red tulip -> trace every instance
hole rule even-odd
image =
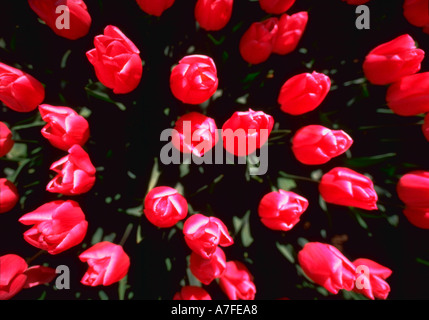
[[[273,40],[273,45],[272,52],[277,54],[284,55],[289,53],[295,50],[306,28],[308,20],[308,13],[305,11],[290,15],[284,14],[280,17],[278,24],[278,30]]]
[[[163,186],[159,187],[156,187],[149,191],[144,200],[144,214],[149,221],[156,226],[162,228],[168,228],[173,226],[178,222],[186,217],[188,212],[188,204],[185,198],[173,188]]]
[[[272,17],[260,22],[256,22],[252,23],[242,36],[239,43],[239,50],[242,57],[245,61],[251,64],[259,64],[266,61],[271,55],[273,48],[273,42],[278,30],[278,20],[276,17]]]
[[[71,40],[75,40],[83,37],[88,34],[92,21],[90,14],[88,12],[86,4],[83,0],[27,0],[31,8],[47,26],[51,28],[57,35]]]
[[[17,203],[19,199],[19,196],[18,191],[15,185],[10,181],[5,178],[0,178],[0,213],[5,213],[13,209]]]
[[[157,1],[151,0],[136,0],[141,9],[142,10],[146,13],[150,15],[154,15],[155,16],[160,17],[164,11],[171,7],[174,4],[175,0],[155,0]]]
[[[344,1],[351,5],[361,5],[366,3],[370,1],[371,0],[341,0]]]
[[[12,133],[6,124],[0,121],[0,157],[2,157],[9,153],[10,151],[13,147],[15,142],[14,142]]]
[[[403,12],[404,16],[408,22],[414,26],[423,28],[423,32],[428,33],[429,35],[429,6],[428,1],[424,0],[405,0],[403,6]]]
[[[355,287],[353,291],[360,293],[372,300],[376,298],[386,300],[390,291],[390,286],[385,280],[392,274],[392,270],[377,263],[373,261],[368,259],[361,258],[354,261],[353,262],[357,269],[356,279],[356,283]]]
[[[322,197],[326,202],[338,205],[355,207],[367,210],[377,210],[377,204],[378,197],[371,179],[348,168],[337,167],[323,175],[322,179],[319,185],[319,190]]]
[[[330,90],[331,82],[329,77],[320,73],[315,72],[311,73],[304,73],[296,75],[291,78],[284,83],[278,97],[278,102],[283,112],[293,115],[300,115],[314,110],[322,103]]]
[[[206,259],[210,259],[215,253],[218,246],[226,247],[232,245],[234,241],[228,232],[228,230],[224,223],[219,219],[215,217],[207,217],[201,214],[194,214],[186,220],[183,227],[183,231],[186,243],[192,251]]]
[[[194,286],[185,286],[181,288],[180,292],[178,292],[174,295],[173,300],[212,300],[211,296],[208,294],[206,290],[200,287]]]
[[[261,9],[271,14],[281,14],[287,11],[295,2],[295,0],[259,0],[259,2]]]
[[[262,223],[267,227],[273,230],[289,231],[300,221],[300,217],[308,209],[308,200],[298,194],[280,189],[278,192],[271,192],[265,195],[261,200],[258,207],[258,213]]]
[[[190,263],[189,267],[193,275],[203,284],[208,285],[214,280],[219,278],[223,275],[226,268],[226,258],[225,254],[221,248],[217,247],[213,255],[208,259],[202,257],[194,252],[191,253],[190,259]]]
[[[429,208],[423,208],[408,206],[407,205],[403,211],[403,213],[407,220],[413,225],[419,228],[424,229],[429,229]]]
[[[59,106],[53,106],[45,104],[39,106],[39,111],[43,120],[48,123],[41,130],[42,135],[55,147],[60,149],[66,151],[76,144],[83,146],[87,141],[89,137],[89,125],[86,119],[82,116],[81,116],[71,108]]]
[[[250,109],[247,111],[237,111],[225,122],[222,128],[223,142],[224,148],[229,152],[237,156],[245,156],[251,154],[261,147],[267,142],[274,125],[274,120],[272,116],[267,114],[262,111],[254,111]]]
[[[95,177],[96,169],[92,164],[88,155],[79,145],[75,145],[68,150],[69,154],[66,156],[55,162],[51,165],[50,169],[56,172],[57,174],[48,184],[46,188],[48,192],[59,193],[70,196],[82,194],[87,192],[92,188],[95,183]]]
[[[308,125],[297,131],[292,140],[292,150],[297,160],[306,165],[318,165],[327,163],[331,159],[340,155],[347,151],[353,143],[352,139],[348,134],[341,130],[334,130],[318,125]]]
[[[30,75],[18,69],[9,66],[0,62],[0,99],[6,106],[15,111],[20,112],[30,112],[36,109],[39,104],[45,99],[45,89],[41,83]]]
[[[125,94],[135,90],[141,80],[143,68],[139,50],[130,39],[125,36],[120,29],[109,24],[104,30],[104,34],[94,37],[94,44],[95,48],[87,52],[86,55],[90,63],[94,66],[96,75],[100,82],[107,87],[113,90],[114,94]]]
[[[402,116],[413,116],[429,112],[429,71],[408,76],[405,76],[390,86],[387,91],[386,98],[389,108],[396,114]]]
[[[219,139],[219,135],[217,129],[214,119],[197,112],[191,112],[184,115],[176,121],[172,137],[172,143],[175,148],[183,153],[189,154],[193,154],[196,156],[201,157],[215,146]]]
[[[337,294],[342,288],[349,291],[354,288],[356,276],[356,267],[336,248],[328,244],[316,242],[307,242],[298,254],[298,260],[302,269],[307,276],[318,285],[322,286],[332,294]]]
[[[371,84],[380,85],[390,84],[399,80],[405,76],[414,74],[420,70],[422,61],[425,55],[423,50],[416,48],[415,42],[411,36],[407,34],[404,34],[392,40],[382,44],[371,50],[365,58],[363,65],[363,69],[365,76]]]
[[[210,57],[203,55],[189,55],[182,58],[176,66],[172,70],[170,77],[170,87],[173,94],[177,99],[187,104],[200,104],[208,100],[216,92],[218,85],[217,70],[214,61]]]
[[[34,225],[24,233],[24,238],[28,243],[53,255],[63,252],[81,243],[86,235],[88,223],[85,219],[85,216],[78,203],[71,200],[64,201],[60,200],[45,204],[33,211],[22,216],[18,221],[25,225]]]
[[[122,245],[117,245],[107,241],[103,241],[96,244],[79,255],[79,259],[83,262],[87,262],[89,267],[81,280],[81,284],[94,287],[99,285],[108,286],[119,281],[127,275],[130,265],[130,258],[124,251]]]
[[[422,125],[422,129],[424,136],[428,142],[429,140],[429,113],[427,114],[426,115],[424,119],[424,124]]]
[[[400,178],[396,188],[399,199],[407,205],[407,206],[415,208],[429,208],[429,171],[420,170],[416,170],[408,173],[404,175]]]
[[[230,261],[226,263],[226,269],[223,276],[219,280],[219,285],[220,287],[230,300],[254,300],[256,293],[256,287],[253,281],[253,276],[244,264],[238,261]]]
[[[196,4],[194,12],[196,20],[201,27],[207,31],[216,31],[220,30],[225,27],[231,18],[233,5],[233,0],[198,0]]]

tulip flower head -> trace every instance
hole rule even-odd
[[[225,254],[221,248],[217,247],[214,254],[208,259],[205,258],[194,252],[191,253],[189,267],[193,275],[203,284],[208,285],[214,280],[219,278],[223,275],[226,268],[226,258]]]
[[[0,157],[2,157],[9,153],[9,151],[13,148],[14,144],[13,136],[12,133],[6,124],[0,121]]]
[[[175,0],[136,0],[141,10],[150,15],[156,16],[159,17],[163,14],[164,11],[168,9],[174,4]]]
[[[295,2],[295,0],[259,0],[259,2],[261,9],[270,14],[281,14],[287,11]]]
[[[194,12],[196,20],[201,27],[207,31],[217,31],[223,29],[229,21],[231,17],[232,13],[233,5],[233,0],[198,0],[195,6]]]
[[[8,212],[14,208],[18,202],[19,201],[19,197],[18,190],[16,187],[12,182],[5,178],[0,178],[0,213],[4,213]]]
[[[414,170],[403,175],[399,180],[396,187],[397,193],[400,200],[406,205],[410,207],[417,208],[429,208],[429,171],[419,170]]]
[[[227,296],[231,300],[254,300],[256,293],[256,287],[253,281],[253,276],[248,269],[244,264],[238,261],[229,261],[226,265],[226,269],[223,276],[219,280],[219,285],[222,290]]]
[[[385,280],[392,274],[392,270],[377,263],[369,259],[360,258],[352,262],[356,266],[357,272],[356,277],[356,284],[353,290],[354,291],[362,294],[371,300],[380,299],[386,300],[390,292],[390,286]]]
[[[429,5],[428,1],[424,0],[405,0],[403,4],[403,14],[405,18],[411,25],[422,28],[423,32],[429,34]]]
[[[212,299],[208,292],[204,289],[200,287],[196,286],[185,286],[181,288],[181,290],[174,295],[173,300],[212,300]]]
[[[281,55],[285,55],[295,50],[298,44],[302,37],[307,25],[308,21],[308,14],[305,10],[291,15],[283,14],[280,18],[278,22],[278,29],[274,38],[273,39],[273,45],[272,52]]]

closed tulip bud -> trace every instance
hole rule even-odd
[[[214,280],[219,278],[223,275],[226,268],[226,258],[225,254],[221,248],[217,247],[214,254],[208,259],[204,258],[197,254],[193,252],[191,254],[189,267],[193,275],[203,284],[208,285]]]
[[[51,165],[50,169],[57,173],[57,174],[48,184],[46,188],[48,192],[57,193],[70,196],[82,194],[87,192],[92,188],[95,183],[96,178],[95,177],[96,169],[92,164],[88,155],[79,145],[75,145],[68,150],[68,155],[55,162]]]
[[[26,289],[32,288],[41,285],[46,284],[50,282],[57,276],[56,271],[56,270],[52,268],[39,265],[34,265],[36,266],[32,266],[25,270],[24,274],[25,274],[27,278],[23,288]]]
[[[267,142],[274,125],[274,120],[272,116],[267,114],[262,111],[255,111],[250,109],[247,111],[239,111],[234,113],[224,124],[222,128],[223,142],[224,148],[229,152],[237,156],[245,156],[251,154],[262,147]]]
[[[326,202],[338,205],[354,207],[369,210],[377,210],[377,203],[378,197],[371,179],[348,168],[337,167],[323,175],[322,179],[319,185],[319,190],[322,197]]]
[[[150,15],[153,15],[159,17],[163,14],[164,11],[168,9],[174,4],[175,0],[136,0],[141,10]]]
[[[425,115],[424,122],[422,126],[422,128],[423,134],[427,141],[429,141],[429,113]]]
[[[429,6],[428,1],[424,0],[405,0],[403,4],[403,12],[404,16],[409,23],[414,26],[423,28],[423,32],[429,34]]]
[[[12,133],[6,124],[0,121],[0,157],[2,157],[9,153],[9,151],[13,148],[14,144],[13,136]]]
[[[356,267],[335,247],[328,244],[316,242],[307,242],[298,254],[298,261],[304,273],[313,281],[318,285],[322,286],[332,294],[337,294],[340,290],[344,289],[348,291],[352,290],[354,287],[356,276]]]
[[[346,152],[350,148],[353,143],[352,139],[348,134],[341,130],[334,130],[318,125],[308,125],[297,131],[292,140],[292,150],[297,160],[306,165],[316,165],[325,164],[333,158],[338,156]]]
[[[191,112],[180,117],[175,124],[172,137],[172,143],[175,148],[185,154],[192,154],[198,157],[202,157],[207,152],[211,150],[215,146],[219,139],[219,135],[215,121],[211,118],[197,112]]]
[[[45,90],[42,84],[32,76],[18,69],[9,66],[0,62],[0,99],[6,106],[15,111],[20,112],[30,112],[36,109],[40,103],[45,99]]]
[[[45,104],[39,106],[39,111],[44,121],[48,123],[41,129],[42,136],[46,138],[51,144],[53,146],[59,149],[66,151],[76,144],[82,146],[86,143],[89,137],[89,125],[86,119],[71,108],[59,106],[53,106]]]
[[[385,85],[390,84],[399,80],[403,77],[409,75],[414,74],[420,70],[422,61],[425,55],[423,50],[416,48],[415,42],[411,36],[407,34],[404,34],[392,40],[382,44],[371,50],[365,58],[363,65],[363,72],[370,83],[377,85]]]
[[[87,52],[86,55],[90,63],[94,66],[96,75],[100,82],[107,87],[113,90],[114,94],[125,94],[134,90],[139,84],[141,80],[143,68],[139,50],[130,39],[125,36],[120,29],[109,24],[104,30],[104,34],[94,37],[94,44],[95,48]]]
[[[293,192],[282,190],[281,189],[277,192],[271,192],[265,195],[261,200],[258,207],[258,213],[262,223],[267,227],[273,230],[288,231],[292,229],[300,220],[301,215],[307,210],[309,204],[307,199]]]
[[[215,217],[208,217],[201,214],[194,214],[187,219],[184,224],[183,230],[185,241],[191,250],[205,259],[210,259],[215,253],[218,246],[226,247],[232,245],[234,242],[231,236],[229,235],[228,230],[224,223],[219,219]]]
[[[186,217],[188,212],[188,204],[186,200],[176,189],[168,187],[162,186],[160,187],[156,187],[149,191],[144,200],[144,214],[149,221],[156,226],[162,228],[168,228],[173,226],[178,222]]]
[[[18,221],[25,225],[32,225],[32,227],[24,233],[24,238],[28,243],[53,255],[63,252],[81,243],[86,235],[88,223],[85,219],[85,216],[78,203],[71,200],[63,201],[59,200],[45,204],[33,211],[22,216]]]
[[[219,285],[222,290],[227,296],[231,300],[254,300],[256,293],[256,287],[253,281],[253,276],[244,264],[238,261],[230,261],[226,263],[226,269],[223,276],[219,280]]]
[[[83,37],[88,34],[92,21],[90,14],[88,12],[86,4],[83,0],[27,0],[31,8],[47,26],[53,30],[55,34],[70,40],[75,40]]]
[[[330,90],[331,82],[329,77],[321,73],[314,72],[312,73],[304,73],[296,75],[286,81],[281,88],[278,98],[278,102],[282,111],[292,115],[300,115],[314,110],[322,103]]]
[[[0,178],[0,213],[5,213],[13,209],[17,203],[19,199],[19,196],[18,191],[15,185],[10,181],[5,178]]]
[[[399,180],[396,187],[398,196],[400,200],[410,207],[417,208],[429,208],[429,171],[419,170],[415,170],[403,175]]]
[[[196,4],[194,12],[196,20],[201,27],[207,31],[216,31],[220,30],[225,27],[231,18],[233,5],[233,0],[198,0]]]
[[[306,28],[308,20],[308,13],[305,11],[291,15],[283,14],[280,18],[278,24],[278,30],[273,40],[273,45],[272,52],[277,54],[284,55],[289,53],[295,50]]]
[[[204,102],[211,98],[218,88],[218,79],[216,66],[212,58],[205,55],[189,55],[182,58],[176,66],[172,69],[170,77],[170,86],[172,94],[183,103],[196,105]]]
[[[403,213],[407,220],[413,225],[421,229],[429,229],[429,208],[423,208],[408,206],[406,206],[403,211]]]
[[[385,280],[392,274],[392,270],[377,263],[373,261],[368,259],[361,258],[356,260],[352,262],[357,267],[356,282],[355,289],[354,287],[353,291],[360,293],[372,300],[379,299],[386,300],[390,292],[390,286]]]
[[[108,286],[121,280],[127,275],[130,265],[130,259],[123,249],[122,245],[117,245],[107,241],[103,241],[94,245],[79,255],[80,261],[88,263],[88,269],[81,280],[81,284],[94,287],[102,285],[104,286]]]
[[[259,64],[266,61],[272,53],[273,47],[273,41],[278,29],[278,20],[276,17],[272,17],[260,22],[256,22],[252,23],[242,36],[239,43],[239,50],[242,57],[245,61],[251,64]]]
[[[185,286],[181,288],[181,290],[174,295],[173,300],[212,300],[211,296],[210,296],[206,290],[200,287],[196,286]]]
[[[429,97],[428,93],[429,89],[429,71],[408,76],[405,76],[390,86],[387,91],[386,98],[388,107],[396,114],[402,116],[414,116],[429,112]]]
[[[295,0],[259,0],[259,2],[261,9],[268,13],[273,14],[281,14],[287,11],[295,2]]]
[[[353,5],[361,5],[366,3],[370,1],[371,0],[341,0],[344,1],[348,4]]]

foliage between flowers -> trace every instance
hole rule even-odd
[[[326,243],[337,247],[349,260],[370,259],[393,270],[389,278],[390,299],[427,298],[429,254],[424,241],[427,231],[410,223],[403,213],[404,204],[397,195],[396,186],[401,177],[412,170],[427,170],[428,142],[422,132],[423,115],[401,116],[393,113],[386,103],[386,86],[370,84],[361,69],[365,57],[374,47],[404,34],[410,34],[420,49],[428,51],[428,35],[405,19],[402,10],[403,1],[372,0],[367,4],[371,11],[371,30],[358,30],[355,26],[355,7],[342,1],[297,0],[287,13],[308,12],[307,27],[296,49],[286,55],[272,55],[262,63],[252,65],[243,60],[239,50],[240,38],[252,23],[272,16],[261,10],[257,0],[235,0],[230,22],[219,31],[205,31],[196,25],[193,1],[178,0],[159,17],[142,12],[135,1],[120,2],[88,0],[86,4],[93,20],[89,33],[80,39],[71,41],[58,36],[39,20],[26,2],[4,2],[0,15],[0,62],[27,72],[43,83],[46,93],[44,103],[70,107],[89,122],[90,136],[84,147],[96,169],[94,186],[87,192],[71,196],[82,208],[88,222],[86,236],[80,244],[56,255],[44,254],[24,240],[23,233],[29,228],[17,222],[20,217],[51,201],[71,199],[69,196],[47,192],[46,185],[56,176],[49,166],[66,155],[66,151],[55,148],[40,134],[45,123],[37,110],[21,114],[3,106],[0,120],[8,124],[16,141],[11,151],[0,159],[2,176],[16,184],[20,196],[18,204],[10,211],[0,216],[0,256],[13,252],[34,264],[55,268],[63,264],[70,268],[70,290],[58,290],[54,282],[21,291],[14,299],[172,299],[185,285],[201,286],[215,299],[228,299],[217,280],[204,285],[192,273],[189,267],[191,251],[183,236],[184,220],[169,228],[158,228],[145,218],[143,203],[148,192],[159,185],[174,188],[188,201],[188,216],[200,213],[218,218],[225,224],[234,243],[222,248],[227,260],[243,263],[253,277],[257,299],[367,299],[364,295],[348,290],[333,294],[310,279],[303,271],[298,260],[298,253],[308,241]],[[236,111],[262,110],[274,118],[274,126],[270,135],[268,172],[261,176],[249,176],[246,164],[201,164],[163,165],[158,157],[165,142],[159,141],[162,130],[173,127],[179,117],[195,110],[214,119],[219,129]],[[99,82],[84,53],[94,48],[94,37],[103,33],[106,25],[116,25],[139,49],[143,65],[142,79],[136,89],[126,94],[117,94]],[[171,70],[183,57],[191,54],[202,54],[211,57],[216,65],[219,82],[216,93],[207,101],[199,105],[184,104],[172,94],[169,84]],[[377,211],[326,203],[321,196],[318,186],[323,175],[336,167],[346,167],[370,178],[378,195]],[[346,132],[354,140],[349,149],[323,164],[305,165],[296,159],[292,150],[292,136],[306,125],[319,125]],[[125,278],[108,286],[90,287],[80,282],[88,267],[78,257],[82,252],[103,241],[121,244],[130,258],[130,268]],[[316,70],[330,77],[330,91],[317,109],[299,115],[289,115],[281,110],[277,99],[284,82],[295,75]],[[298,222],[288,231],[268,229],[258,215],[258,206],[264,195],[281,189],[304,197],[309,201]],[[429,62],[424,59],[421,64],[421,71],[429,71]]]

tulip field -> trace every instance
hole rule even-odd
[[[2,1],[0,13],[0,300],[191,300],[256,301],[245,310],[250,315],[257,314],[257,300],[275,300],[282,305],[297,300],[421,300],[429,298],[429,250],[426,243],[429,231],[429,56],[429,0],[167,0],[30,0],[26,1]]]

